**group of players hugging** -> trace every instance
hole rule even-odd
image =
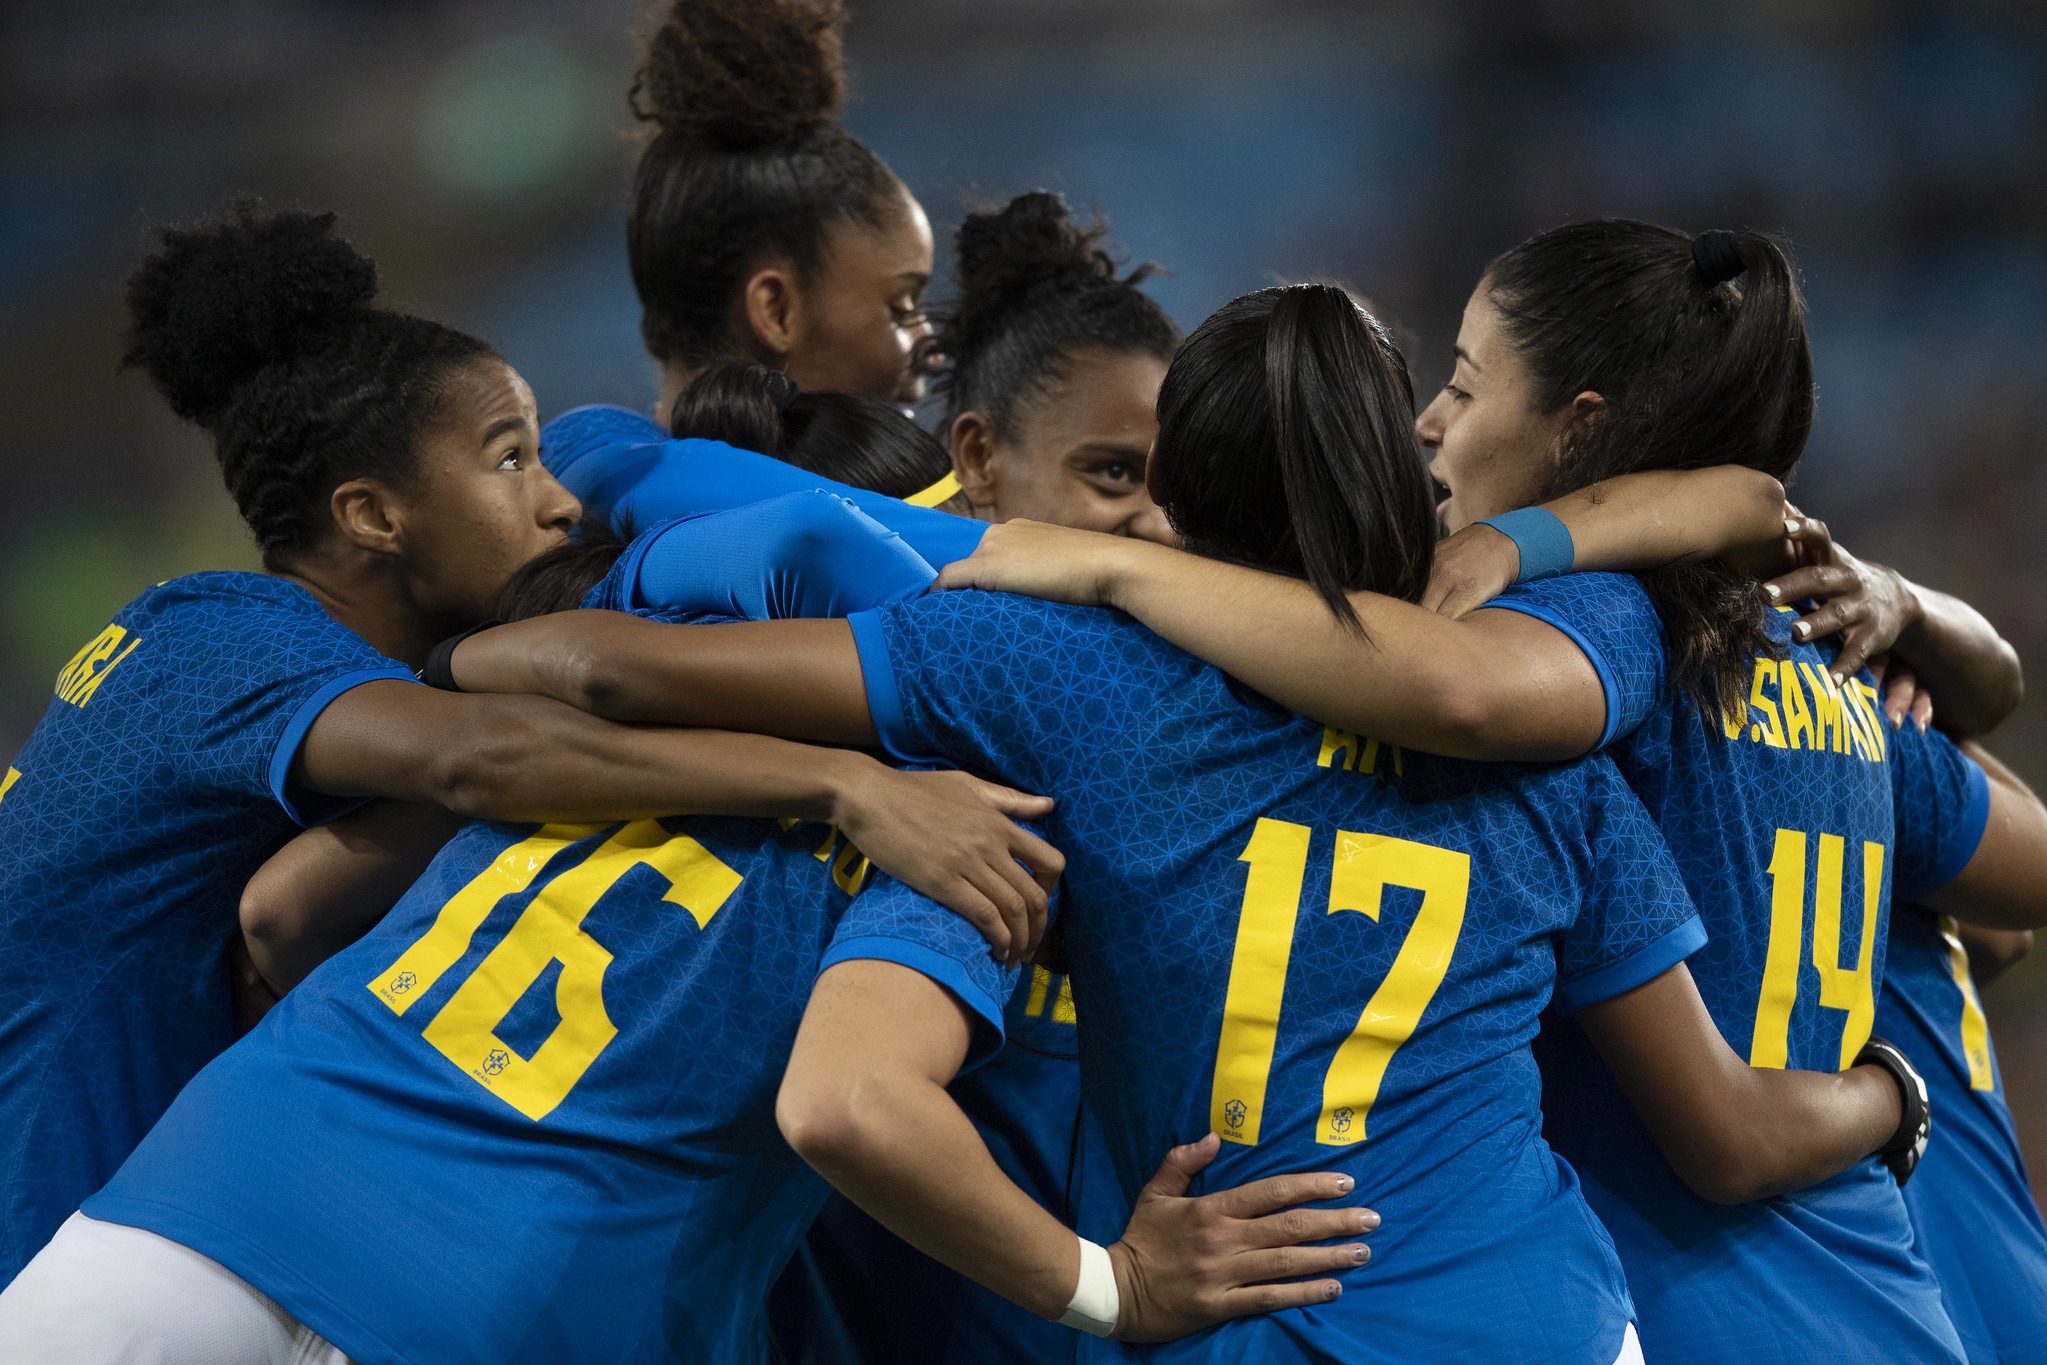
[[[1186,337],[1055,195],[1032,193],[965,218],[952,300],[926,318],[932,230],[903,181],[840,125],[839,8],[832,0],[677,0],[649,36],[631,107],[651,127],[632,190],[627,250],[663,386],[652,414],[586,406],[539,425],[534,394],[487,342],[377,304],[376,270],[321,215],[256,209],[161,233],[130,282],[127,361],[210,437],[265,569],[191,574],[144,590],[74,656],[0,793],[0,1360],[73,1363],[854,1361],[2047,1362],[2047,1255],[1976,991],[2047,924],[2047,809],[1974,741],[2019,703],[2017,655],[1970,606],[1853,556],[1784,498],[1815,413],[1804,307],[1787,249],[1771,236],[1603,219],[1548,230],[1493,259],[1464,308],[1451,380],[1420,409],[1389,331],[1342,288],[1292,284],[1233,299]],[[945,424],[935,437],[904,414],[930,376]]]

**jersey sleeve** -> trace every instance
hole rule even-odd
[[[948,989],[973,1018],[973,1037],[962,1073],[992,1058],[1004,1042],[1004,1003],[1013,992],[1020,973],[997,962],[982,935],[963,917],[877,870],[841,918],[819,967],[820,974],[839,962],[864,959],[889,961],[921,973]]]
[[[184,733],[178,741],[179,758],[200,785],[276,801],[295,822],[311,828],[360,805],[360,799],[331,797],[305,788],[290,778],[294,762],[310,728],[334,700],[363,683],[380,680],[414,681],[411,669],[382,655],[322,611],[297,609],[254,595],[238,595],[194,605],[204,626],[188,631],[170,666],[165,697]]]
[[[1937,729],[1922,733],[1909,722],[1891,733],[1888,758],[1892,777],[1895,832],[1892,902],[1912,901],[1935,892],[1953,880],[1972,859],[1987,826],[1991,793],[1984,770]]]
[[[674,440],[650,420],[622,409],[594,407],[574,410],[555,419],[542,432],[542,463],[590,510],[599,514],[622,536],[673,518],[726,510],[792,493],[822,490],[845,499],[900,537],[929,564],[941,566],[973,553],[988,524],[851,487],[762,454],[703,439]]]
[[[1614,997],[1654,979],[1705,945],[1707,934],[1672,857],[1650,815],[1609,760],[1599,756],[1587,761],[1586,861],[1578,919],[1559,937],[1556,1001],[1559,1012],[1569,1013]]]
[[[1583,652],[1600,680],[1605,702],[1605,721],[1596,749],[1632,733],[1662,700],[1666,676],[1666,655],[1662,622],[1646,592],[1632,576],[1612,573],[1577,573],[1515,586],[1486,604],[1484,608],[1514,611],[1542,621],[1565,634]]]
[[[847,500],[820,490],[785,495],[747,506],[668,522],[635,540],[616,571],[621,609],[666,612],[680,611],[753,620],[838,617],[924,592],[936,571],[904,541]]]

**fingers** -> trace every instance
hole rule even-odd
[[[978,570],[982,566],[977,557],[971,556],[966,559],[954,561],[943,567],[931,587],[931,591],[978,587]]]
[[[1012,825],[1009,834],[1009,850],[1013,858],[1025,865],[1040,887],[1048,895],[1064,872],[1066,861],[1062,853],[1043,839],[1027,829]]]
[[[1786,519],[1786,534],[1807,557],[1810,562],[1825,563],[1831,559],[1834,547],[1830,533],[1825,523],[1816,518],[1793,516]]]
[[[968,780],[983,801],[991,808],[1012,818],[1039,819],[1049,815],[1056,806],[1052,798],[1023,792],[1013,788],[969,776]]]
[[[996,957],[1006,965],[1016,965],[1025,957],[1023,946],[1029,934],[1029,913],[1024,894],[1008,877],[1003,867],[985,863],[969,869],[966,874],[968,880],[994,908],[1003,929],[1003,941],[998,943],[994,935],[984,930]],[[1033,891],[1038,890],[1035,883],[1024,877]]]
[[[1252,1218],[1276,1212],[1294,1205],[1338,1198],[1348,1194],[1354,1187],[1354,1180],[1345,1174],[1326,1173],[1294,1174],[1272,1177],[1203,1197],[1214,1202],[1225,1214],[1240,1218]]]
[[[1265,1249],[1352,1237],[1376,1231],[1381,1217],[1371,1209],[1350,1207],[1329,1209],[1292,1208],[1260,1218],[1241,1221],[1243,1244],[1250,1248]],[[1313,1273],[1307,1270],[1292,1273]]]
[[[1176,1198],[1185,1196],[1193,1178],[1212,1163],[1220,1149],[1221,1141],[1216,1134],[1210,1133],[1194,1143],[1177,1146],[1169,1150],[1159,1169],[1142,1190],[1142,1195]]]
[[[1883,709],[1894,730],[1902,725],[1912,709],[1919,695],[1916,677],[1908,667],[1895,666],[1881,680],[1884,691]]]
[[[1035,952],[1042,938],[1048,914],[1049,898],[1048,889],[1039,882],[1032,871],[1011,857],[996,865],[994,870],[1005,879],[1007,891],[1015,896],[1021,909],[1021,924],[1012,923],[1012,928],[1018,933],[1019,961]]]
[[[1243,1285],[1253,1285],[1262,1281],[1289,1280],[1306,1275],[1319,1275],[1352,1270],[1369,1262],[1370,1249],[1360,1242],[1341,1246],[1325,1247],[1288,1246],[1245,1253],[1229,1261],[1229,1274]]]
[[[1867,619],[1867,604],[1856,598],[1835,598],[1792,624],[1792,635],[1801,642],[1808,642],[1838,633],[1850,626]]]
[[[1334,1280],[1317,1280],[1304,1282],[1254,1285],[1228,1291],[1221,1296],[1218,1306],[1219,1319],[1226,1319],[1268,1313],[1290,1308],[1307,1307],[1334,1301],[1342,1294],[1342,1285]]]
[[[1915,695],[1910,711],[1911,717],[1921,734],[1926,732],[1930,724],[1933,711],[1933,704],[1931,694],[1922,690]]]
[[[1000,961],[1009,962],[1012,939],[1008,923],[994,902],[969,879],[963,878],[934,897],[970,923],[988,943],[992,954]]]
[[[1797,569],[1773,579],[1764,585],[1765,594],[1775,603],[1787,603],[1810,599],[1830,599],[1853,591],[1859,584],[1851,571],[1839,565],[1817,565]]]
[[[1845,685],[1848,679],[1853,678],[1870,659],[1879,643],[1874,625],[1864,622],[1844,634],[1841,648],[1829,670],[1838,686]]]

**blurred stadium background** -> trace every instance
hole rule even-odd
[[[1108,212],[1121,250],[1171,267],[1155,293],[1187,327],[1231,295],[1278,280],[1334,276],[1356,286],[1405,332],[1421,393],[1443,380],[1462,302],[1488,256],[1535,230],[1578,217],[1629,214],[1687,227],[1758,226],[1787,232],[1807,273],[1821,390],[1820,418],[1794,495],[1853,547],[1979,604],[2024,654],[2036,695],[1992,742],[2036,786],[2047,784],[2047,127],[2047,9],[2023,0],[1378,0],[854,0],[848,45],[856,82],[849,124],[901,172],[945,234],[968,205],[1043,186]],[[634,0],[13,0],[0,13],[0,750],[14,752],[43,709],[54,672],[112,611],[144,585],[195,568],[253,566],[254,557],[198,433],[175,421],[137,376],[117,376],[121,287],[149,221],[197,215],[251,191],[276,204],[338,208],[344,231],[382,265],[389,298],[492,339],[535,385],[544,417],[581,402],[652,400],[623,253],[622,204],[635,145],[624,99],[633,63]],[[2007,1082],[2039,1193],[2047,1183],[2047,948],[1986,994]]]

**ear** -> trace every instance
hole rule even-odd
[[[1147,494],[1155,505],[1163,511],[1165,503],[1162,493],[1162,483],[1155,439],[1146,459],[1145,481]]]
[[[1607,404],[1605,398],[1599,392],[1587,390],[1576,395],[1570,406],[1571,411],[1569,420],[1576,422],[1591,422],[1603,418]]]
[[[779,368],[793,350],[802,325],[800,295],[793,270],[787,263],[775,262],[756,269],[746,280],[742,299],[748,327],[763,360]]]
[[[1607,403],[1603,395],[1595,391],[1588,390],[1579,393],[1552,418],[1554,438],[1554,460],[1562,461],[1575,444],[1600,423],[1607,414]]]
[[[995,431],[989,418],[978,410],[969,410],[956,417],[951,429],[950,440],[954,471],[968,504],[977,514],[984,509],[992,509],[996,503],[998,476],[994,467],[997,456]]]
[[[370,553],[396,555],[403,553],[405,535],[402,514],[387,488],[373,480],[358,479],[345,482],[336,488],[330,498],[330,511],[337,528],[344,540]]]

